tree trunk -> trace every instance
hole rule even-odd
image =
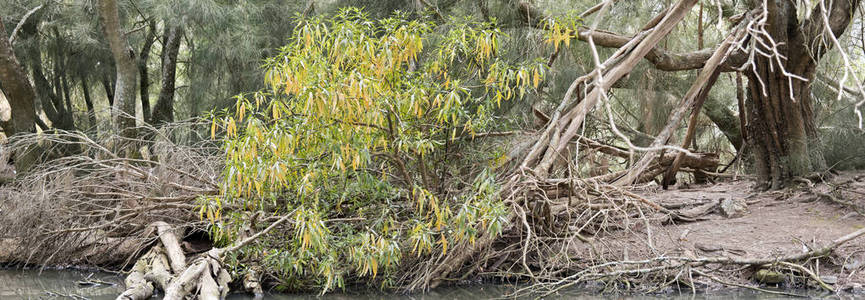
[[[759,180],[766,188],[779,189],[790,179],[797,176],[805,176],[813,172],[825,170],[825,164],[819,144],[812,109],[812,100],[810,96],[810,87],[807,83],[795,80],[791,84],[784,75],[768,70],[774,61],[766,58],[759,58],[756,62],[757,73],[751,72],[748,75],[749,98],[746,104],[748,119],[747,130],[752,151],[756,170]],[[767,93],[762,92],[761,80],[765,83]],[[792,87],[793,93],[791,97],[789,90]]]
[[[75,129],[74,113],[75,111],[72,103],[72,99],[69,87],[69,83],[66,76],[65,71],[62,74],[60,79],[62,92],[64,100],[65,110],[64,108],[65,113],[63,116],[64,121],[63,121],[67,128],[71,129]]]
[[[41,59],[34,58],[40,55],[33,55],[31,58],[31,68],[36,94],[48,119],[51,121],[54,127],[58,127],[62,123],[61,116],[63,107],[58,103],[61,103],[53,92],[50,84],[42,71],[42,66]]]
[[[55,26],[52,30],[54,37],[58,44],[54,59],[55,73],[54,71],[55,81],[55,88],[60,91],[55,92],[58,96],[62,95],[63,104],[64,106],[62,117],[63,129],[68,130],[75,130],[74,115],[74,111],[69,85],[67,71],[70,69],[69,62],[70,57],[61,50],[67,47],[65,42],[61,36],[58,29]]]
[[[114,87],[113,80],[109,78],[107,76],[103,78],[101,82],[105,93],[109,103],[109,107],[113,107],[114,94]]]
[[[81,83],[83,96],[87,111],[88,118],[89,122],[89,126],[95,130],[97,125],[95,111],[90,92],[88,84],[85,78],[81,78],[80,81]]]
[[[0,20],[0,59],[0,80],[3,84],[3,90],[7,97],[11,110],[11,115],[10,126],[4,129],[6,135],[9,136],[19,133],[35,132],[35,118],[36,116],[34,106],[35,93],[22,66],[15,55],[13,48],[6,38],[6,31],[1,18]]]
[[[3,128],[7,137],[17,134],[36,132],[35,124],[37,116],[35,112],[34,103],[36,97],[34,89],[16,56],[14,50],[6,37],[6,29],[0,16],[0,81],[4,92],[11,109],[11,119],[8,126]],[[15,159],[16,169],[19,174],[24,173],[35,163],[40,151],[37,146],[17,154]]]
[[[767,1],[766,31],[771,37],[781,58],[756,55],[752,67],[746,73],[748,79],[748,99],[746,105],[748,120],[746,128],[748,139],[754,158],[754,167],[763,188],[780,189],[793,178],[827,170],[817,131],[810,83],[814,80],[818,61],[833,45],[825,33],[824,16],[828,17],[828,23],[832,32],[836,37],[841,35],[849,24],[860,0],[837,0],[828,5],[826,0],[814,9],[811,17],[800,24],[797,19],[797,9],[792,3],[785,1]],[[764,53],[774,53],[765,46],[772,44],[764,39],[764,43],[754,43]],[[785,75],[782,70],[805,79],[798,79]],[[828,12],[821,10],[825,6]]]
[[[116,0],[99,0],[99,13],[103,27],[115,64],[117,74],[112,111],[113,124],[120,135],[126,138],[135,138],[137,134],[135,130],[135,112],[136,88],[138,71],[134,52],[129,46],[125,34],[121,28]]]
[[[151,117],[151,113],[149,97],[149,80],[147,64],[148,64],[149,57],[152,46],[156,39],[156,33],[155,35],[156,27],[155,22],[149,21],[148,32],[144,44],[140,53],[138,66],[140,75],[140,99],[142,107],[142,112],[143,120],[148,121]]]
[[[55,51],[53,59],[54,76],[49,80],[43,69],[44,64],[41,51],[37,51],[33,53],[28,53],[28,59],[30,63],[33,80],[35,85],[34,90],[36,97],[46,115],[51,122],[52,127],[67,130],[74,130],[74,120],[68,113],[67,107],[64,102],[63,94],[59,75],[61,67],[60,67],[63,55],[59,51]],[[22,37],[30,37],[35,44],[37,49],[42,49],[40,36],[42,36],[38,30],[39,18],[32,18],[28,22],[23,25],[21,32]],[[59,35],[55,32],[55,38],[59,40]]]
[[[734,147],[738,151],[742,151],[742,138],[740,125],[738,116],[731,111],[721,99],[710,95],[705,101],[703,108],[703,112],[717,127]]]
[[[162,57],[162,87],[156,104],[154,108],[151,123],[157,125],[174,121],[173,110],[173,105],[175,93],[176,66],[180,40],[183,35],[183,28],[179,25],[173,25],[165,29]]]

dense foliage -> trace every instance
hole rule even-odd
[[[245,255],[257,255],[287,281],[302,286],[321,285],[325,290],[343,285],[345,276],[382,276],[386,285],[404,255],[421,256],[447,252],[449,245],[466,242],[473,243],[480,230],[496,235],[502,230],[507,209],[497,196],[497,185],[492,171],[479,171],[467,192],[451,192],[454,181],[443,177],[443,164],[463,163],[494,167],[493,162],[457,158],[447,153],[479,132],[488,131],[496,119],[495,108],[503,101],[522,96],[539,85],[546,70],[542,61],[510,62],[499,58],[499,44],[503,33],[493,24],[459,20],[441,29],[423,20],[407,20],[403,14],[372,21],[359,9],[345,9],[332,18],[311,18],[301,21],[288,45],[265,63],[267,91],[239,97],[235,111],[212,124],[227,131],[224,197],[212,199],[201,211],[212,218],[216,235],[227,241],[234,240],[247,224],[248,211],[294,214],[293,235],[289,242],[273,241],[248,250]],[[227,223],[217,218],[225,206],[246,208],[231,211]]]

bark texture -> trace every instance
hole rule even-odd
[[[809,17],[800,23],[797,18],[797,7],[788,1],[766,1],[765,31],[776,44],[776,52],[771,57],[756,55],[752,66],[745,74],[749,80],[746,105],[748,141],[754,156],[755,170],[763,187],[773,189],[781,188],[792,178],[826,170],[826,165],[819,141],[814,112],[814,102],[811,96],[811,83],[814,79],[818,61],[832,46],[827,28],[837,37],[842,34],[849,24],[861,0],[836,0],[819,3]],[[774,53],[768,46],[772,43],[758,42],[753,45],[762,53]],[[800,79],[784,74],[782,70],[804,79]],[[752,37],[766,41],[765,37]],[[828,27],[825,21],[823,17],[828,17]]]
[[[181,39],[183,35],[183,28],[179,25],[173,25],[165,29],[162,58],[162,87],[156,104],[154,108],[151,123],[156,124],[160,124],[174,121],[173,108],[174,102],[177,58]]]
[[[6,30],[1,18],[0,21],[0,51],[0,80],[3,84],[3,90],[11,108],[11,118],[9,127],[3,129],[6,135],[9,136],[19,133],[35,132],[35,118],[36,118],[34,106],[35,92],[23,68],[18,60],[10,43],[6,38]]]
[[[151,111],[149,97],[149,79],[147,66],[152,46],[156,39],[156,25],[154,21],[149,21],[148,28],[148,32],[141,50],[139,57],[138,68],[139,66],[140,94],[140,99],[142,107],[142,115],[144,120],[150,120]]]
[[[116,0],[99,0],[99,13],[103,27],[115,64],[117,76],[116,80],[112,111],[114,126],[123,137],[132,138],[136,137],[135,126],[135,107],[138,69],[134,52],[129,46],[125,34],[122,30]]]

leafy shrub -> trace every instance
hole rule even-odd
[[[442,166],[456,163],[472,165],[482,170],[485,162],[449,155],[458,145],[495,126],[495,106],[535,89],[546,71],[542,59],[516,64],[500,59],[499,40],[503,33],[492,24],[453,20],[441,29],[421,20],[408,20],[402,15],[375,21],[351,7],[328,19],[316,18],[301,21],[288,45],[265,63],[267,90],[238,98],[236,109],[213,122],[212,131],[225,130],[226,165],[221,196],[202,200],[201,215],[212,220],[214,236],[223,243],[237,239],[256,227],[256,214],[293,214],[291,225],[251,246],[229,261],[241,269],[252,257],[264,262],[286,289],[320,288],[324,291],[345,285],[346,279],[376,279],[384,286],[392,285],[405,257],[444,254],[456,243],[473,243],[480,232],[496,235],[502,231],[508,210],[498,197],[498,188],[492,171],[471,172],[470,184],[463,184],[464,178],[447,178]]]

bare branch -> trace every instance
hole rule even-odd
[[[16,37],[18,32],[23,26],[29,17],[44,6],[44,4],[35,7],[27,12],[18,23],[14,29],[13,30],[9,38],[8,37],[8,42],[10,45],[14,44],[15,37]]]

